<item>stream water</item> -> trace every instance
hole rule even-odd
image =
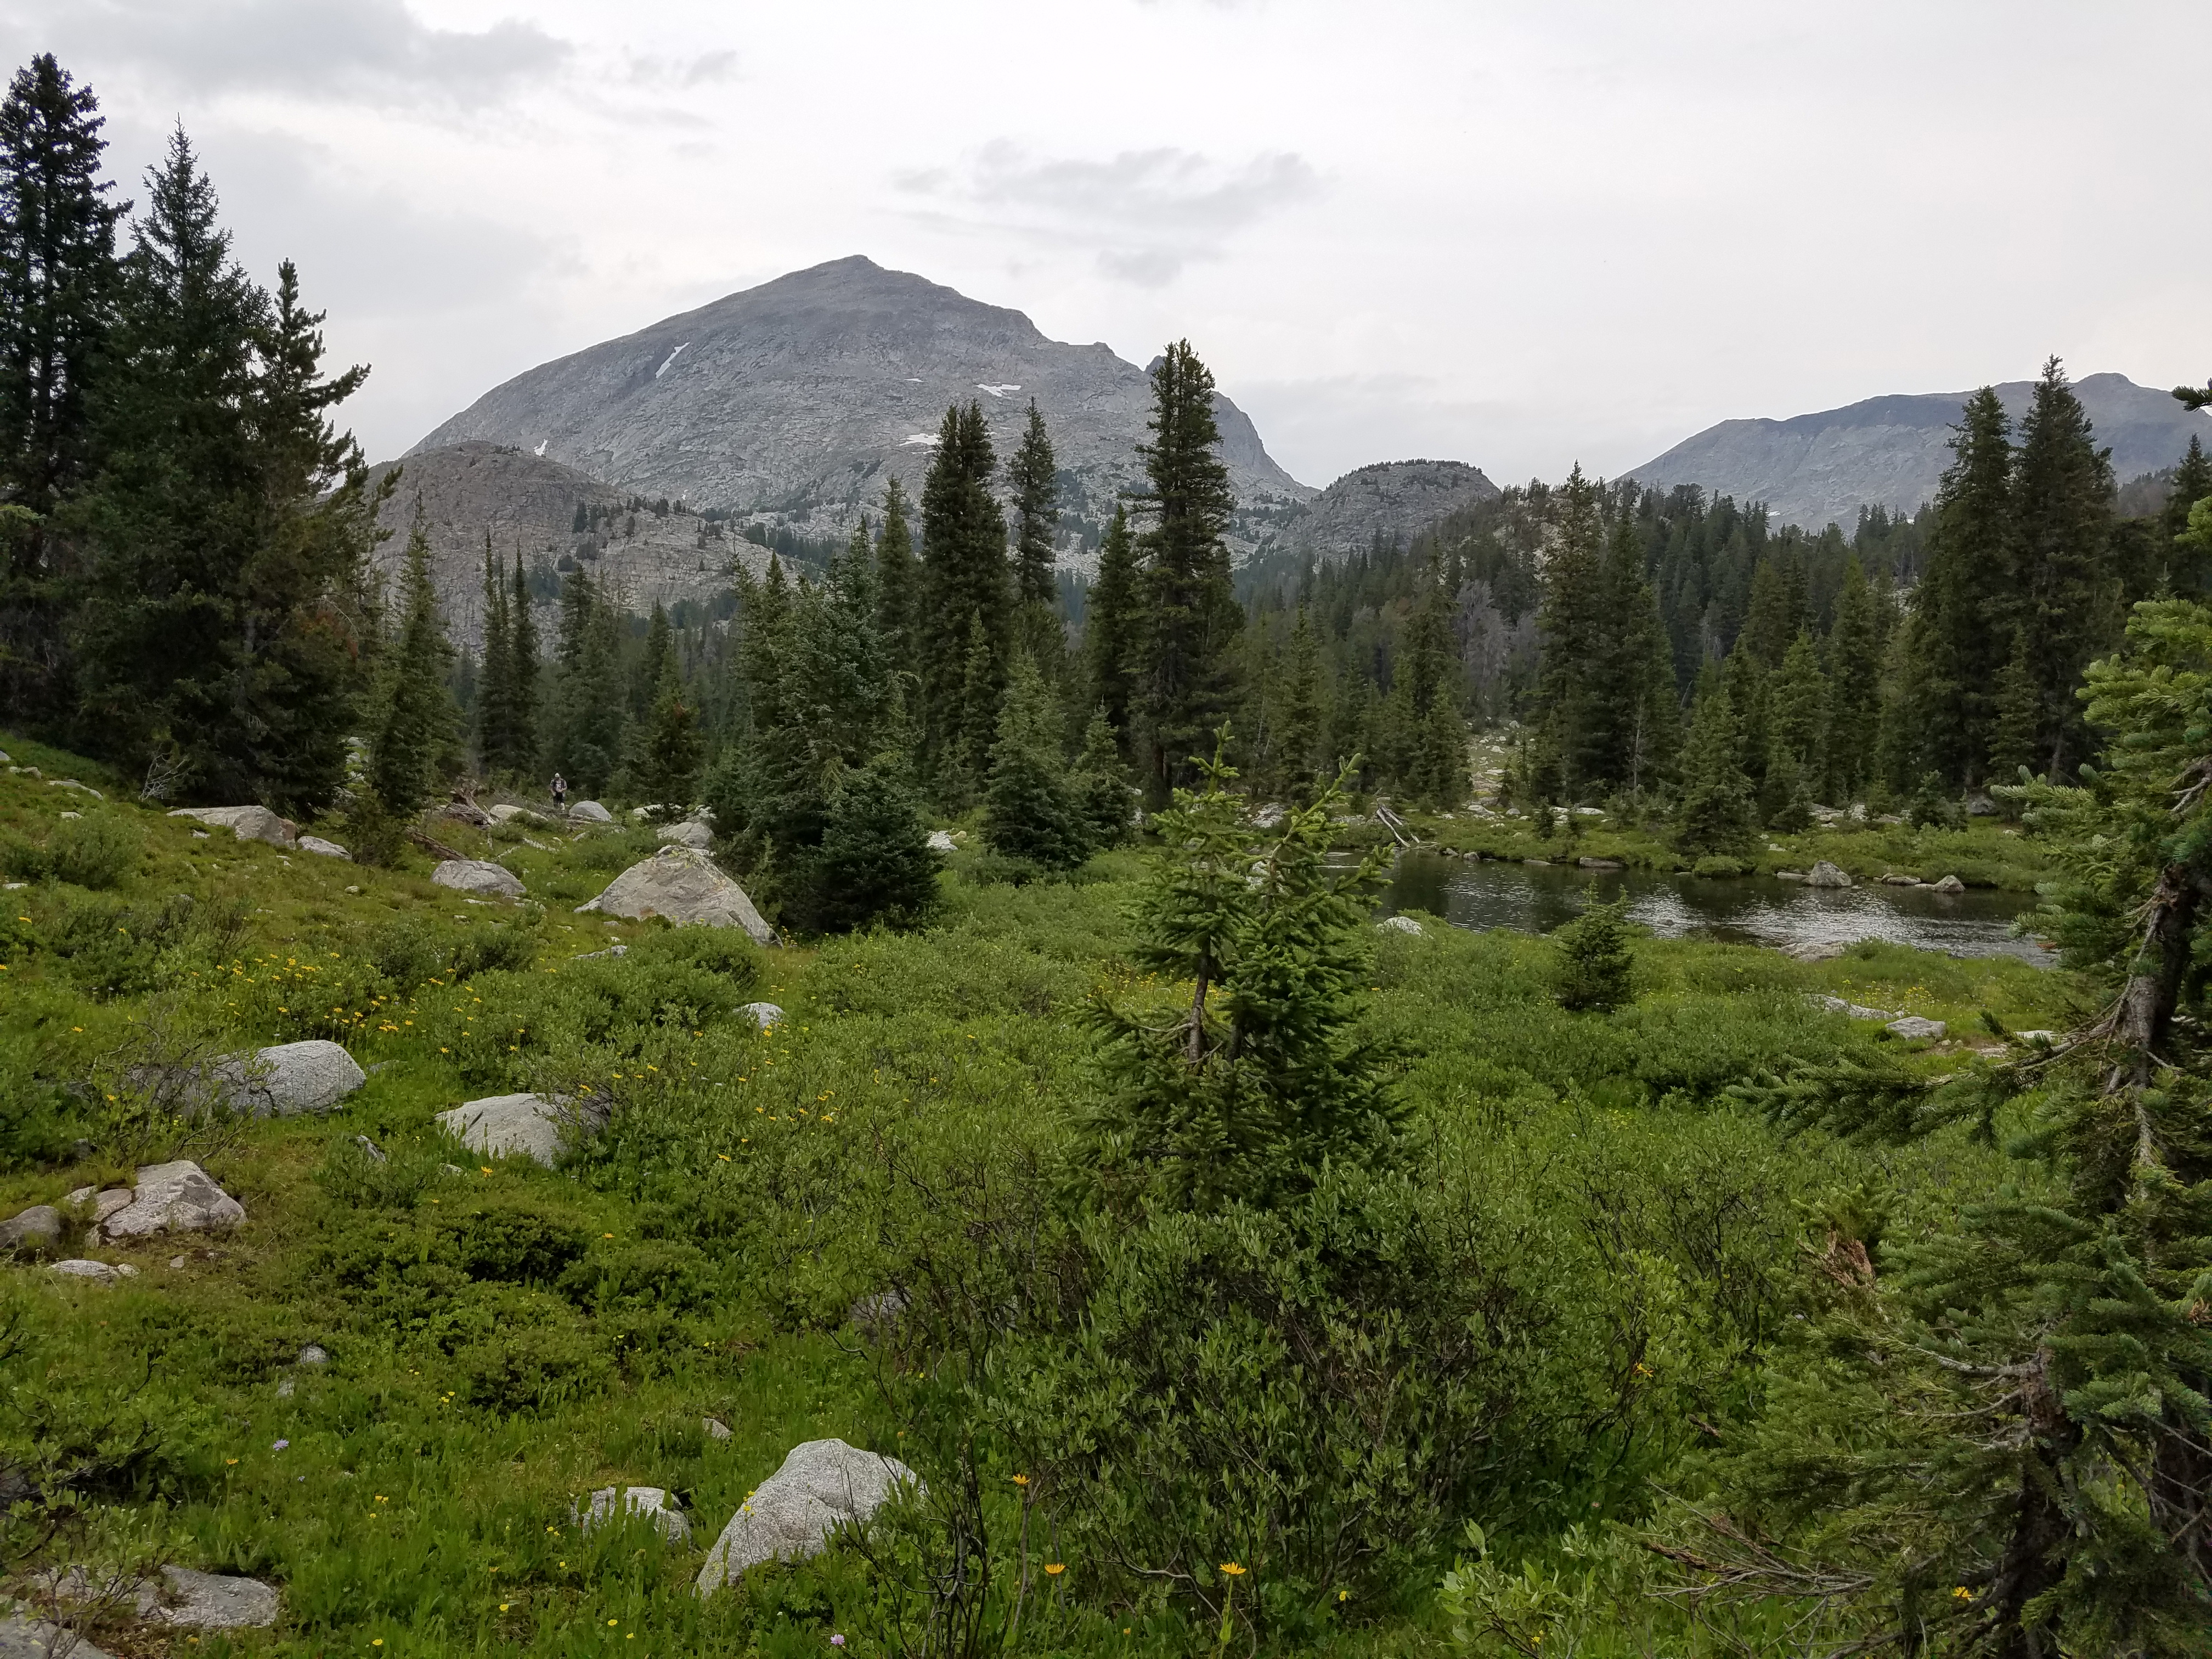
[[[1572,866],[1465,860],[1414,850],[1401,854],[1382,896],[1382,915],[1409,908],[1442,916],[1454,927],[1479,930],[1502,927],[1528,933],[1547,933],[1579,913],[1593,884],[1601,902],[1628,893],[1630,918],[1662,936],[1692,936],[1783,947],[1808,944],[1846,945],[1869,937],[1964,957],[2014,956],[2043,967],[2054,959],[2033,940],[2011,936],[2013,918],[2035,903],[2033,894],[1977,890],[1947,895],[1930,889],[1869,885],[1828,890],[1763,878],[1716,879],[1629,870],[1592,872]]]

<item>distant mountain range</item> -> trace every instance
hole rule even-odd
[[[1832,521],[1850,531],[1863,505],[1910,514],[1932,497],[1950,456],[1951,428],[1960,417],[1966,392],[1882,396],[1834,410],[1788,418],[1726,420],[1698,434],[1625,476],[1656,488],[1692,483],[1744,502],[1764,501],[1774,520],[1817,531]],[[2100,446],[2110,446],[2118,482],[2171,467],[2180,459],[2192,434],[2212,444],[2212,416],[2191,412],[2161,389],[2143,387],[2118,374],[2097,374],[2075,384]],[[2016,380],[1996,387],[2015,422],[2027,408],[2034,383]]]
[[[1001,460],[1012,455],[1034,399],[1050,427],[1061,471],[1063,529],[1073,550],[1093,548],[1119,495],[1136,486],[1152,390],[1146,371],[1103,345],[1050,341],[1022,313],[973,301],[945,286],[853,256],[796,272],[527,371],[496,387],[424,437],[410,456],[471,441],[516,447],[626,492],[716,508],[823,540],[842,538],[859,514],[878,513],[886,482],[895,476],[917,497],[945,407],[980,403]],[[1269,541],[1316,493],[1274,463],[1245,413],[1220,396],[1216,410],[1238,507],[1231,539],[1239,552]]]

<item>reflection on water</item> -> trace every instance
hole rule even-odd
[[[2033,895],[1974,890],[1958,894],[1880,885],[1826,890],[1761,878],[1714,879],[1636,871],[1588,871],[1577,867],[1463,860],[1416,851],[1401,855],[1382,896],[1382,913],[1413,908],[1442,916],[1456,927],[1547,933],[1579,913],[1593,883],[1602,902],[1628,893],[1630,918],[1662,936],[1694,936],[1778,946],[1851,943],[1867,937],[1967,957],[2009,955],[2046,966],[2052,957],[2033,941],[2008,935],[2014,916],[2033,905]]]

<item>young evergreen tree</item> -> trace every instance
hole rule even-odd
[[[512,571],[507,603],[510,672],[507,746],[503,757],[508,771],[521,778],[533,775],[538,750],[538,736],[541,722],[540,689],[542,672],[539,641],[532,611],[531,591],[519,548]]]
[[[951,805],[963,806],[974,799],[988,771],[989,752],[995,738],[1001,699],[994,642],[980,613],[973,613],[969,621],[957,713],[958,724],[948,726],[947,742],[939,771],[940,796]]]
[[[1542,798],[1571,803],[1603,781],[1608,770],[1604,681],[1607,660],[1603,608],[1603,531],[1598,490],[1576,465],[1559,495],[1554,541],[1542,570],[1542,599],[1537,622],[1543,654],[1535,694],[1536,744],[1530,784]]]
[[[1875,757],[1879,744],[1881,696],[1881,629],[1875,611],[1876,599],[1856,554],[1847,560],[1827,643],[1829,697],[1825,799],[1844,807],[1863,799],[1864,790],[1875,775]]]
[[[2088,417],[2054,356],[2046,362],[2022,425],[2013,499],[2011,562],[2021,591],[2018,613],[2026,630],[2028,663],[2038,684],[2044,770],[2053,779],[2064,778],[2087,753],[2087,728],[2075,694],[2092,659],[2113,641],[2118,607],[2105,562],[2110,539],[2114,483],[2108,451],[2096,448]],[[1986,685],[1993,690],[2010,643],[2008,629],[1998,638]]]
[[[2167,592],[2182,597],[2197,597],[2212,589],[2212,563],[2182,539],[2188,532],[2191,508],[2199,501],[2212,497],[2212,457],[2194,433],[2178,465],[2166,501],[2159,516],[2157,539],[2166,573],[2160,586]]]
[[[594,794],[604,789],[614,775],[623,750],[627,701],[621,669],[617,617],[584,571],[577,570],[564,580],[549,721],[549,762],[580,795]]]
[[[1092,716],[1070,776],[1070,805],[1086,842],[1093,848],[1106,849],[1122,845],[1130,836],[1132,814],[1139,796],[1120,751],[1114,731],[1102,707]]]
[[[1005,520],[988,483],[997,465],[980,406],[972,402],[966,409],[948,408],[922,496],[922,559],[920,634],[925,762],[933,773],[941,766],[957,772],[977,758],[972,745],[975,707],[969,672],[970,625],[980,623],[987,647],[984,678],[991,717],[982,730],[993,727],[1012,636]]]
[[[665,815],[682,815],[692,805],[702,756],[696,708],[672,657],[667,664],[650,710],[639,771],[639,787],[647,804],[659,806]]]
[[[1555,930],[1551,938],[1559,954],[1553,973],[1553,994],[1560,1006],[1571,1012],[1609,1012],[1632,1001],[1633,963],[1626,893],[1611,903],[1598,903],[1594,885],[1589,890],[1582,915]]]
[[[1684,852],[1697,855],[1735,856],[1752,847],[1757,829],[1755,787],[1741,765],[1741,731],[1722,677],[1709,672],[1701,680],[1682,761],[1682,788],[1675,815],[1676,837]]]
[[[487,531],[482,583],[483,650],[475,702],[476,745],[478,766],[487,776],[508,769],[513,747],[514,668],[507,588]]]
[[[398,817],[410,817],[434,795],[453,750],[458,716],[448,685],[453,654],[437,612],[427,532],[419,503],[402,566],[396,628],[381,655],[380,679],[370,711],[365,771],[370,790],[382,811]]]
[[[936,902],[936,860],[929,850],[920,812],[910,792],[890,766],[872,764],[843,774],[831,801],[818,850],[809,863],[807,926],[823,933],[850,931],[871,926],[910,927],[925,919]]]
[[[986,844],[1000,856],[1042,872],[1058,872],[1079,865],[1092,850],[1068,787],[1068,769],[1060,749],[1061,714],[1052,690],[1024,654],[1016,657],[990,754],[981,833]]]
[[[1260,1208],[1290,1202],[1311,1188],[1327,1164],[1357,1167],[1388,1159],[1400,1108],[1387,1085],[1382,1048],[1358,1033],[1358,988],[1369,982],[1366,887],[1374,867],[1345,874],[1329,868],[1330,817],[1340,800],[1333,790],[1272,831],[1252,830],[1218,744],[1199,793],[1181,792],[1159,822],[1165,852],[1136,905],[1136,962],[1166,982],[1193,987],[1186,1016],[1164,1028],[1154,1009],[1101,1003],[1097,1013],[1105,1092],[1089,1119],[1084,1157],[1103,1202],[1129,1212],[1210,1211],[1236,1201]]]
[[[1008,466],[1008,481],[1015,498],[1014,588],[1019,611],[1018,641],[1048,680],[1056,684],[1064,678],[1066,650],[1054,568],[1059,503],[1057,458],[1043,419],[1032,398],[1025,433]]]
[[[1124,506],[1118,504],[1101,542],[1097,576],[1090,591],[1085,613],[1084,644],[1092,696],[1103,709],[1125,757],[1133,757],[1133,713],[1139,702],[1138,678],[1146,625],[1141,574]]]
[[[1290,636],[1275,720],[1277,769],[1287,797],[1297,805],[1309,805],[1321,785],[1324,764],[1324,726],[1320,648],[1306,607],[1299,606]]]
[[[1990,775],[1996,782],[2013,784],[2024,767],[2033,771],[2045,757],[2041,742],[2042,700],[2029,659],[2025,628],[2015,629],[2011,655],[1999,678],[1993,702],[1995,718],[1990,747]]]
[[[1219,459],[1213,378],[1185,340],[1171,344],[1152,368],[1153,408],[1147,422],[1152,441],[1139,447],[1149,484],[1139,504],[1152,522],[1141,538],[1148,627],[1139,643],[1144,766],[1148,797],[1164,805],[1174,786],[1194,779],[1206,739],[1232,704],[1236,647],[1243,617],[1234,595],[1224,535],[1234,503],[1226,466]]]
[[[1802,829],[1808,819],[1813,783],[1826,775],[1826,717],[1831,700],[1830,689],[1809,633],[1802,630],[1786,652],[1781,665],[1770,682],[1768,695],[1768,775],[1759,805],[1767,823],[1777,828]]]
[[[77,86],[51,54],[41,54],[16,73],[0,106],[0,505],[19,508],[0,550],[0,720],[52,729],[64,717],[70,699],[65,645],[68,565],[52,518],[61,503],[87,483],[98,465],[88,386],[112,327],[120,284],[114,228],[125,206],[106,199],[112,186],[100,178],[103,121],[91,88]]]
[[[907,501],[900,481],[895,477],[886,483],[883,503],[884,514],[877,540],[877,636],[889,671],[896,676],[912,677],[918,684],[920,567],[914,557],[907,515]]]

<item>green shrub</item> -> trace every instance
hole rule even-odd
[[[364,954],[394,989],[410,992],[441,972],[444,958],[435,938],[422,923],[410,920],[397,920],[382,923],[371,929],[364,943]]]
[[[117,813],[103,812],[60,823],[48,841],[47,851],[55,879],[91,890],[104,890],[113,886],[140,863],[145,853],[144,831]]]
[[[1723,854],[1707,854],[1698,859],[1691,870],[1694,876],[1711,878],[1733,878],[1743,876],[1750,872],[1752,866],[1742,860]]]
[[[548,1324],[502,1328],[486,1338],[458,1351],[453,1360],[463,1378],[461,1395],[472,1405],[507,1414],[543,1411],[594,1390],[602,1384],[608,1363],[590,1335],[578,1329]]]
[[[584,1255],[589,1242],[582,1228],[568,1218],[524,1206],[501,1206],[477,1210],[442,1223],[461,1268],[473,1279],[519,1284],[552,1285],[568,1267]]]
[[[69,978],[89,996],[103,1000],[151,992],[161,981],[156,964],[164,951],[181,942],[190,931],[196,906],[189,896],[179,894],[155,905],[132,906],[103,896],[88,895],[68,901],[48,942],[52,952],[64,961]]]
[[[0,871],[9,880],[27,883],[40,883],[51,878],[52,866],[46,848],[12,830],[0,832]]]
[[[763,968],[760,951],[739,929],[702,927],[657,929],[635,943],[630,954],[643,960],[678,963],[719,975],[736,992],[750,992],[759,983]]]
[[[520,970],[528,968],[534,957],[538,940],[526,930],[509,924],[497,924],[472,933],[453,949],[449,965],[454,981],[463,981],[485,972]]]

